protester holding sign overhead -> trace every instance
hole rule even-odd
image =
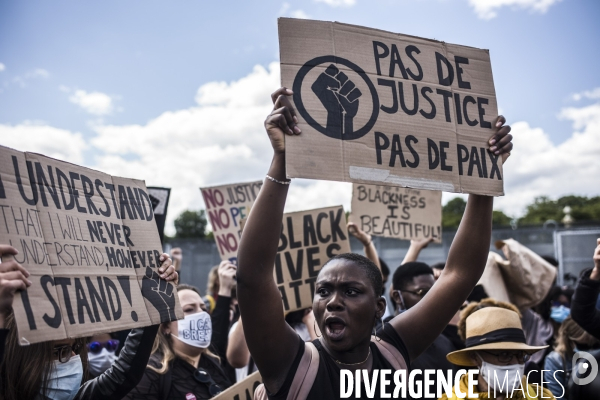
[[[110,368],[95,379],[85,382],[84,375],[87,365],[87,351],[84,339],[67,339],[33,344],[23,347],[19,345],[14,315],[12,311],[13,299],[17,290],[25,291],[32,283],[27,279],[31,274],[13,259],[0,263],[0,398],[7,400],[27,400],[42,399],[65,400],[115,400],[123,398],[137,383],[141,378],[151,352],[158,325],[132,330],[118,358]],[[165,280],[177,282],[178,276],[167,254],[163,254],[158,258],[162,263],[159,269],[160,273],[166,276]],[[0,256],[17,255],[17,250],[7,245],[0,245]],[[159,281],[154,289],[159,290]]]
[[[446,268],[437,283],[418,305],[396,317],[375,334],[381,341],[372,341],[373,328],[384,312],[385,300],[381,297],[382,287],[381,273],[371,261],[362,256],[354,254],[339,254],[323,264],[316,281],[313,308],[317,326],[323,337],[306,345],[284,321],[280,292],[272,278],[281,228],[284,207],[290,182],[285,174],[286,135],[301,135],[296,114],[288,98],[294,92],[285,88],[281,88],[272,94],[274,109],[264,123],[274,151],[273,159],[264,184],[245,225],[238,254],[238,299],[247,342],[252,356],[263,378],[268,397],[272,399],[286,399],[302,359],[310,354],[319,363],[318,371],[309,389],[308,399],[340,398],[340,368],[352,370],[363,369],[405,369],[440,333],[470,293],[484,270],[490,241],[493,197],[471,195],[459,229],[450,250]],[[498,117],[489,133],[492,150],[505,157],[512,148],[510,130],[503,117]]]

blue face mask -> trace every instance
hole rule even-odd
[[[550,317],[555,321],[558,323],[562,323],[570,314],[570,308],[563,306],[565,305],[562,305],[558,306],[553,306],[551,309],[551,313]]]
[[[73,400],[80,388],[83,375],[83,366],[79,355],[72,356],[65,364],[55,359],[49,379],[46,383],[47,391],[46,390],[47,397],[43,396],[43,390],[42,389],[39,398],[43,399],[47,398],[55,400]]]

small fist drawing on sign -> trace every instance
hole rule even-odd
[[[363,96],[360,91],[344,72],[340,71],[335,65],[330,64],[328,68],[322,73],[318,77],[311,87],[313,91],[322,103],[328,113],[326,131],[328,136],[342,139],[344,134],[351,134],[353,131],[353,120],[357,113],[359,105],[359,97]]]
[[[173,291],[173,285],[160,277],[157,273],[147,266],[145,275],[142,279],[142,295],[159,311],[161,322],[166,322],[176,320],[175,307],[176,302]]]

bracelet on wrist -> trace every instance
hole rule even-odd
[[[267,174],[266,177],[266,178],[275,183],[277,183],[283,185],[289,185],[291,182],[291,180],[283,181],[278,180],[272,177]]]

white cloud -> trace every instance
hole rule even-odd
[[[38,68],[28,74],[29,77],[36,78],[48,78],[50,75],[48,71],[44,69]]]
[[[271,63],[268,68],[257,66],[246,76],[234,82],[211,82],[199,87],[196,96],[197,106],[186,109],[164,113],[143,125],[101,125],[94,128],[98,135],[92,142],[94,146],[104,151],[105,155],[97,157],[97,166],[106,172],[145,179],[148,185],[159,185],[173,188],[168,217],[171,222],[184,209],[197,209],[203,207],[199,186],[240,182],[262,179],[269,165],[271,152],[269,142],[264,131],[263,122],[272,107],[270,95],[280,84],[279,63]]]
[[[524,213],[526,205],[532,202],[536,196],[547,195],[554,198],[569,194],[596,196],[600,194],[598,173],[600,169],[600,102],[586,107],[578,108],[573,107],[562,109],[558,118],[572,121],[574,131],[570,138],[558,145],[553,144],[548,135],[540,128],[533,128],[526,122],[518,122],[512,125],[512,131],[515,149],[505,165],[505,197],[497,199],[497,205],[510,215],[520,216]]]
[[[307,13],[302,10],[298,9],[291,12],[290,11],[290,16],[294,18],[303,19],[309,19],[310,17]]]
[[[600,99],[600,87],[599,87],[592,90],[585,91],[578,93],[572,95],[572,99],[576,101],[579,101],[584,98],[595,100],[593,99]]]
[[[73,94],[69,98],[70,102],[74,103],[89,113],[95,115],[107,115],[113,112],[113,103],[112,99],[109,95],[99,92],[87,92],[83,90],[75,90]],[[61,90],[64,91],[64,87],[61,86]]]
[[[344,7],[348,7],[352,6],[356,4],[356,0],[315,0],[315,2],[322,3],[324,3],[332,7],[340,7],[340,6]]]
[[[6,68],[4,64],[2,63],[0,63],[0,72],[4,71]]]
[[[13,77],[12,81],[17,84],[23,88],[27,86],[27,82],[34,79],[46,79],[50,77],[50,73],[46,70],[41,68],[36,69],[28,72],[23,75],[18,75]]]
[[[73,133],[67,130],[60,129],[43,124],[37,124],[25,122],[15,126],[0,124],[0,143],[5,146],[13,148],[22,151],[28,151],[40,153],[55,158],[78,164],[83,163],[83,151],[88,147],[80,133]]]
[[[284,16],[301,19],[309,19],[310,17],[307,13],[300,9],[295,10],[291,10],[291,6],[288,2],[284,2],[281,7],[279,13],[280,16]]]
[[[561,1],[562,0],[469,0],[469,4],[473,7],[478,17],[487,20],[495,18],[497,15],[497,10],[503,7],[510,7],[513,9],[528,9],[535,12],[544,13],[553,5]]]

